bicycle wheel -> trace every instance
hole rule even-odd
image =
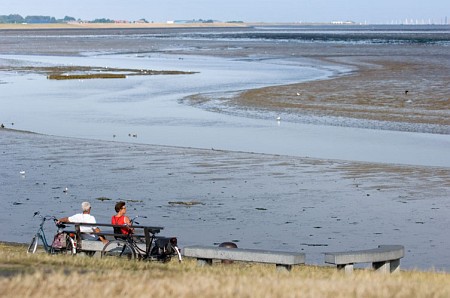
[[[117,257],[131,259],[135,259],[136,257],[136,253],[133,247],[128,243],[124,241],[116,240],[114,240],[105,245],[102,251],[101,256],[102,258],[113,257]]]
[[[76,253],[76,248],[74,240],[68,235],[66,235],[66,247],[62,249],[61,253],[62,252],[64,254],[71,255],[75,255]]]
[[[28,253],[34,254],[36,251],[38,243],[38,235],[35,235],[32,239],[28,247],[27,252]]]

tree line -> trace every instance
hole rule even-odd
[[[81,21],[82,20],[77,20],[73,17],[69,16],[66,16],[62,19],[56,19],[55,17],[38,15],[34,16],[29,16],[23,17],[18,14],[12,14],[8,15],[0,15],[0,23],[19,24],[25,23],[32,24],[38,24],[61,23],[65,23],[77,21]],[[113,23],[116,21],[112,20],[103,18],[101,19],[97,19],[88,22],[97,23]]]

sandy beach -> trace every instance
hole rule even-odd
[[[34,210],[59,216],[77,212],[80,201],[91,200],[98,221],[108,221],[115,201],[126,200],[130,206],[129,215],[147,215],[144,223],[166,226],[163,235],[178,235],[181,246],[195,244],[213,245],[226,241],[234,241],[241,247],[286,250],[301,250],[307,254],[307,263],[323,264],[323,252],[354,249],[372,248],[380,244],[401,244],[406,246],[406,255],[402,263],[403,268],[450,270],[450,258],[445,227],[450,224],[448,213],[450,206],[450,167],[373,163],[232,151],[143,144],[118,141],[105,141],[49,136],[0,128],[1,199],[8,205],[8,212],[0,221],[1,240],[27,242],[36,223],[32,217]],[[206,108],[213,99],[215,112],[257,118],[278,114],[295,122],[445,135],[450,133],[449,64],[449,54],[426,47],[414,45],[408,46],[394,45],[390,48],[374,45],[286,44],[282,47],[270,46],[264,41],[231,43],[227,40],[210,41],[187,39],[175,45],[171,39],[159,39],[151,43],[142,39],[133,39],[133,52],[140,53],[164,51],[173,54],[214,56],[245,59],[252,57],[295,57],[291,61],[329,70],[336,68],[335,76],[324,80],[246,90],[224,98],[212,98],[206,94],[197,94],[181,99],[180,103]],[[81,43],[70,42],[71,38],[54,40],[51,48],[40,38],[32,39],[33,48],[22,43],[0,44],[0,54],[29,55],[80,55],[93,49],[100,52],[125,52],[117,40],[99,42],[94,38],[87,38]],[[194,206],[173,205],[169,202],[197,202]],[[10,222],[15,226],[15,233],[10,233]],[[337,71],[343,67],[351,70],[344,73]],[[13,127],[5,121],[7,128]]]

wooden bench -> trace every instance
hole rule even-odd
[[[197,258],[197,264],[201,266],[208,265],[212,265],[213,260],[225,260],[234,261],[253,262],[275,264],[277,269],[290,271],[293,265],[305,264],[305,253],[274,251],[254,249],[230,248],[222,247],[200,246],[189,246],[183,248],[183,256],[188,257]]]
[[[98,227],[102,231],[99,233],[93,232],[88,234],[93,235],[103,235],[106,239],[111,240],[115,239],[117,237],[123,237],[123,234],[117,234],[110,231],[116,228],[124,227],[120,225],[105,224],[99,223],[94,224],[84,223],[63,223],[66,225],[73,225],[76,231],[70,231],[66,230],[66,232],[75,234],[77,241],[77,251],[82,252],[93,253],[102,251],[105,245],[100,241],[83,239],[81,229],[82,226],[94,227]],[[134,233],[132,238],[139,239],[143,239],[142,243],[137,244],[139,248],[145,251],[154,239],[161,238],[154,235],[161,231],[164,227],[133,225]]]
[[[404,257],[404,246],[400,245],[380,245],[378,248],[366,250],[342,252],[329,252],[325,253],[325,263],[337,265],[337,270],[343,270],[347,273],[353,273],[353,265],[356,263],[372,263],[372,268],[377,271],[384,273],[395,273],[400,271],[400,259]]]

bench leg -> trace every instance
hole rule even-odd
[[[277,271],[282,272],[290,272],[292,268],[292,265],[288,265],[276,264],[276,267]]]
[[[394,260],[390,261],[390,273],[399,273],[400,271],[400,259],[396,259],[398,260]]]
[[[197,260],[197,264],[200,268],[201,267],[208,265],[212,265],[212,259],[202,259],[198,258]]]
[[[380,262],[376,262],[372,263],[372,268],[376,271],[382,273],[389,273],[390,271],[390,262],[388,261],[384,261]]]
[[[372,265],[373,269],[381,273],[398,273],[400,270],[400,259],[396,259],[398,260],[394,260],[383,262],[374,262]]]
[[[343,271],[347,274],[352,274],[353,272],[353,266],[354,268],[353,264],[345,264],[341,265],[337,265],[337,266],[338,271],[345,270]]]

